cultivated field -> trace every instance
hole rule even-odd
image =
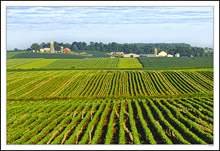
[[[24,64],[25,64],[39,60],[40,59],[34,59],[30,58],[32,59],[28,58],[26,59],[7,59],[7,69],[14,69],[18,66],[20,66]]]
[[[195,68],[213,68],[213,57],[196,57],[192,58],[188,57],[181,57],[177,58],[175,57],[171,58],[167,57],[158,57],[152,58],[146,57],[144,58],[142,57],[138,58],[138,59],[145,69],[152,69],[150,70],[161,69],[163,70],[168,69],[178,69]]]
[[[106,68],[111,68],[115,69],[116,68],[142,68],[142,66],[139,61],[135,58],[107,58],[79,59],[32,59],[28,58],[30,59],[8,59],[8,64],[7,68],[10,69],[88,69],[101,68],[105,69]],[[14,66],[10,65],[13,64],[14,64]]]
[[[100,58],[96,59],[7,59],[7,86],[7,144],[213,144],[213,69],[190,69],[166,70],[169,68],[164,68],[164,70],[137,70],[141,68],[149,69],[147,63],[140,62],[135,58]],[[29,69],[29,71],[23,70],[15,70],[18,69]],[[168,67],[172,67],[172,65],[167,62]]]
[[[120,58],[119,67],[120,68],[143,68],[143,67],[140,63],[136,58]]]
[[[9,101],[7,107],[7,143],[10,144],[213,144],[213,98],[209,97],[204,97],[202,98],[163,99],[120,99],[112,100],[108,99],[86,100],[71,99],[65,100],[51,100],[32,101],[28,102],[24,101]]]
[[[206,94],[213,94],[213,72],[209,71],[161,71],[155,72],[139,71],[135,71],[93,70],[59,70],[57,71],[23,71],[17,72],[15,71],[7,72],[7,95],[8,99],[37,99],[54,98],[91,97],[121,97],[119,96],[128,97],[138,96],[149,97],[170,97],[182,95],[189,95],[201,93]]]

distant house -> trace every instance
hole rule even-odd
[[[140,57],[140,55],[132,53],[128,54],[124,54],[123,57],[128,58],[133,58]]]
[[[167,55],[167,53],[165,51],[161,51],[158,55],[160,57],[166,57]]]
[[[122,52],[111,52],[111,55],[124,55],[124,53]]]
[[[158,57],[154,54],[140,54],[140,57]]]
[[[35,50],[31,51],[34,52],[35,52]]]
[[[169,54],[168,53],[167,57],[173,57],[173,55]]]
[[[70,53],[70,49],[66,48],[64,49],[64,53]]]
[[[110,58],[114,58],[116,57],[110,56]]]
[[[181,54],[177,53],[176,52],[175,57],[180,57],[180,55]]]

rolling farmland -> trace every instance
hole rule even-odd
[[[213,123],[213,70],[209,69],[173,70],[139,70],[135,68],[143,68],[136,58],[101,58],[97,59],[33,59],[21,60],[18,64],[11,62],[7,68],[24,68],[22,69],[42,68],[43,70],[36,71],[32,70],[28,71],[7,71],[7,144],[213,144],[213,136],[214,132]],[[71,70],[46,70],[51,68],[58,69],[65,68],[69,69],[73,67],[77,69]]]

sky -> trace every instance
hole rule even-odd
[[[90,41],[107,43],[111,42],[124,43],[186,43],[192,46],[205,47],[209,47],[213,48],[213,7],[7,7],[7,50],[13,50],[14,48],[23,49],[30,47],[32,43],[37,43],[54,41],[66,43],[71,43],[75,41],[89,43]]]

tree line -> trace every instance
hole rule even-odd
[[[105,52],[120,51],[126,53],[147,54],[152,54],[154,53],[154,49],[157,48],[158,52],[165,51],[169,54],[176,55],[174,54],[178,53],[182,56],[188,56],[192,55],[196,57],[200,57],[207,56],[206,51],[205,53],[204,48],[198,47],[192,47],[191,45],[183,43],[127,43],[121,44],[114,42],[110,42],[112,43],[105,44],[101,42],[91,42],[88,44],[84,42],[72,42],[72,44],[68,43],[56,42],[55,40],[54,45],[54,49],[58,51],[60,51],[62,45],[64,48],[68,48],[72,51],[76,52],[89,51],[96,51]],[[34,50],[38,50],[42,48],[50,48],[50,43],[48,43],[42,42],[41,44],[35,43],[32,44],[30,48],[26,49],[29,51]]]

